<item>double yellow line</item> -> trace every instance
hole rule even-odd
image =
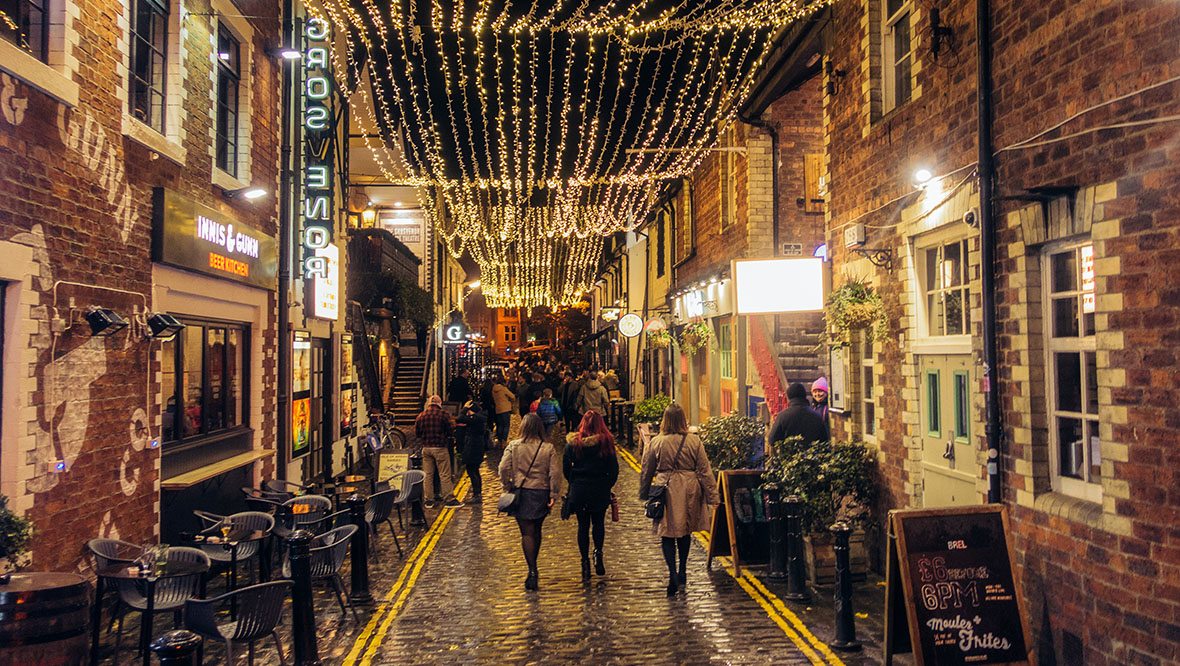
[[[816,637],[796,615],[775,595],[746,569],[740,577],[735,574],[729,557],[718,557],[717,561],[721,563],[726,571],[767,614],[792,642],[809,660],[815,666],[844,666],[843,662],[832,651],[829,646]],[[640,465],[630,452],[620,449],[619,454],[636,472],[640,472]],[[702,530],[693,534],[707,551],[709,535]]]
[[[342,666],[370,666],[392,623],[406,603],[421,572],[458,507],[444,507],[405,564],[396,580],[342,662]],[[464,497],[469,486],[469,480],[465,475],[455,487],[455,497],[461,501]]]

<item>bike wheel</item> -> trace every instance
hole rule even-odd
[[[405,449],[407,439],[405,433],[400,429],[394,425],[390,424],[386,430],[385,434],[387,439],[387,446],[394,449]]]

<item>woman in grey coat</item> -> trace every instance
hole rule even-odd
[[[686,585],[686,565],[691,543],[691,532],[708,529],[713,507],[720,503],[717,485],[702,443],[698,436],[689,432],[683,408],[672,402],[665,410],[659,433],[644,451],[640,480],[640,499],[647,500],[652,485],[666,485],[665,506],[663,518],[656,522],[656,532],[660,536],[664,558],[669,571],[668,596],[672,596]],[[679,567],[677,570],[677,552],[679,550]]]
[[[541,543],[541,526],[554,502],[554,497],[560,492],[562,475],[561,459],[544,437],[544,427],[537,414],[526,414],[521,424],[521,439],[512,441],[504,453],[499,466],[499,474],[505,493],[517,489],[518,501],[515,517],[522,536],[522,547],[528,569],[525,585],[526,589],[536,590],[538,586],[537,559]]]

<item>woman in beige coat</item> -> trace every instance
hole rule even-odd
[[[521,424],[521,439],[512,441],[504,453],[499,466],[499,475],[505,492],[517,491],[518,496],[517,507],[514,515],[521,533],[523,551],[528,569],[525,586],[529,590],[536,590],[538,586],[537,559],[541,543],[541,527],[560,490],[563,475],[561,457],[555,453],[552,445],[545,440],[543,424],[537,414],[526,414]]]
[[[670,597],[686,585],[686,565],[691,544],[691,532],[708,529],[713,507],[720,503],[717,486],[704,447],[697,435],[689,433],[683,409],[673,402],[665,410],[659,433],[644,451],[640,481],[640,499],[647,500],[652,485],[666,485],[664,516],[656,524],[669,574],[667,593]],[[677,570],[677,552],[679,550],[679,567]]]

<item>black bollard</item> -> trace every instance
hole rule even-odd
[[[852,601],[852,578],[850,566],[849,537],[851,530],[847,523],[839,522],[830,528],[835,538],[834,548],[836,577],[834,596],[835,618],[835,640],[830,644],[835,649],[852,652],[862,650],[862,644],[856,640],[855,618]]]
[[[369,590],[368,553],[368,527],[365,517],[366,499],[358,494],[354,494],[347,499],[352,521],[357,528],[350,545],[351,555],[351,586],[350,599],[355,603],[370,603],[374,600]]]
[[[768,574],[769,578],[780,581],[787,578],[787,565],[786,536],[779,488],[776,484],[770,483],[763,488],[767,512],[769,535],[769,548],[770,570]]]
[[[784,597],[789,600],[804,603],[809,603],[811,598],[806,586],[804,568],[803,543],[801,525],[801,499],[797,496],[791,495],[786,500],[783,506],[785,512],[788,579],[788,590]]]
[[[175,630],[156,638],[149,647],[158,659],[161,666],[193,666],[195,656],[201,643],[201,637],[194,633],[186,630]]]
[[[292,594],[292,635],[294,643],[295,666],[319,666],[316,637],[316,632],[310,566],[310,545],[315,535],[305,530],[296,530],[287,539],[291,577],[294,583]]]

